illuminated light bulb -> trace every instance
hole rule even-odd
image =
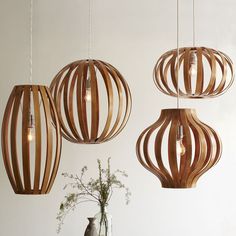
[[[186,149],[182,141],[182,139],[178,140],[177,139],[176,145],[176,149],[177,155],[181,157],[182,156],[185,154],[186,150]]]
[[[190,56],[190,63],[189,74],[192,78],[192,76],[196,76],[197,74],[197,57],[195,52],[192,52]]]
[[[196,64],[191,64],[189,71],[189,75],[192,77],[197,75],[197,71]]]
[[[33,141],[35,137],[34,132],[34,121],[33,116],[34,115],[30,114],[29,119],[29,123],[28,127],[27,138],[29,142]]]
[[[87,102],[91,102],[92,97],[91,94],[91,88],[86,88],[86,92],[85,99]]]
[[[27,137],[28,141],[30,142],[34,140],[34,135],[33,128],[28,128],[28,132]]]
[[[183,131],[183,127],[181,124],[179,127],[178,125],[177,135],[176,148],[176,152],[179,157],[183,156],[185,154],[186,150],[186,149],[183,143],[183,138],[184,136]]]
[[[86,81],[86,92],[85,97],[84,97],[86,102],[91,102],[92,98],[91,91],[91,80],[90,75],[89,75]]]

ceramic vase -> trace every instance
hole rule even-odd
[[[84,236],[98,236],[96,227],[95,222],[95,218],[88,218],[89,222],[89,223],[85,231],[85,232]]]

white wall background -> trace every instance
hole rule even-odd
[[[149,236],[157,235],[166,236],[236,236],[236,230],[236,186],[235,182],[236,174],[235,142],[236,138],[236,101],[235,84],[224,96],[210,100],[182,101],[183,106],[196,108],[200,119],[210,125],[218,131],[224,144],[222,159],[215,167],[201,178],[196,189],[182,190],[174,190],[162,189],[158,180],[138,163],[135,153],[135,143],[141,131],[156,120],[162,108],[169,108],[175,106],[175,100],[160,93],[156,88],[152,80],[152,70],[157,59],[164,52],[176,46],[175,29],[176,5],[174,0],[128,0],[94,0],[94,28],[93,53],[94,57],[110,62],[120,70],[129,83],[133,98],[133,108],[131,117],[124,131],[114,140],[104,144],[95,146],[77,145],[64,141],[60,169],[52,191],[48,196],[21,196],[13,194],[1,159],[0,168],[0,236],[56,236],[56,215],[60,202],[65,194],[62,190],[65,181],[59,173],[66,172],[77,173],[85,164],[89,167],[91,175],[96,176],[96,158],[104,160],[111,155],[113,169],[124,169],[130,174],[126,183],[132,191],[132,200],[129,206],[123,205],[123,194],[115,194],[109,208],[113,216],[114,236],[142,235]],[[88,28],[88,0],[35,0],[34,29],[34,82],[49,85],[52,78],[64,65],[77,59],[85,58],[87,54]],[[28,62],[29,34],[29,0],[0,0],[0,123],[10,91],[15,84],[27,83],[29,71]],[[199,46],[207,46],[222,50],[236,60],[236,14],[236,2],[232,0],[197,0],[196,4],[197,26],[197,41]],[[94,215],[99,209],[94,205],[83,205],[66,219],[61,236],[82,236],[87,223],[86,217]],[[181,0],[181,45],[191,46],[191,0]]]

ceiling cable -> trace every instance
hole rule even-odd
[[[92,0],[89,0],[89,38],[88,53],[88,59],[91,59],[92,43]]]
[[[29,70],[30,68],[29,74],[29,78],[31,85],[33,82],[33,0],[30,0],[30,47],[29,64]]]
[[[195,0],[193,0],[193,47],[195,47],[196,43],[196,38],[195,40],[196,35],[195,30],[196,32],[195,27],[195,21],[196,23],[195,18],[196,18],[195,13]]]
[[[179,60],[179,0],[177,0],[177,106],[178,110],[180,106],[179,97],[179,63],[180,65]]]

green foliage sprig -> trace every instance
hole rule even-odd
[[[109,158],[107,162],[107,168],[103,170],[101,162],[99,159],[97,160],[98,166],[99,174],[97,179],[90,178],[86,183],[84,179],[86,172],[89,170],[86,166],[82,168],[80,176],[66,173],[61,174],[66,178],[69,179],[69,183],[64,186],[64,190],[69,188],[74,191],[69,193],[64,197],[64,201],[61,202],[60,207],[59,213],[57,215],[57,219],[59,222],[57,232],[60,233],[65,218],[67,214],[74,210],[80,204],[88,202],[93,202],[99,204],[102,215],[102,219],[106,220],[105,208],[108,204],[112,196],[115,189],[124,189],[125,193],[125,200],[127,205],[129,203],[131,194],[128,188],[118,179],[118,175],[125,177],[129,177],[125,172],[120,170],[116,170],[115,172],[111,173],[111,169],[110,162],[111,158]],[[104,222],[100,221],[100,226]]]

